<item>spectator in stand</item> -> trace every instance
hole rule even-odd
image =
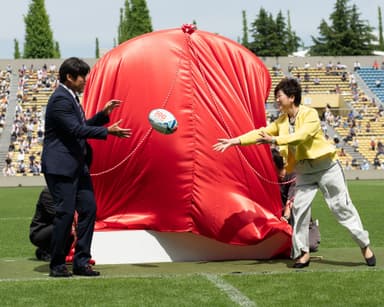
[[[35,160],[31,166],[30,169],[30,173],[31,173],[35,176],[36,176],[40,175],[41,171],[41,166],[39,162],[40,161]]]
[[[362,67],[361,66],[359,61],[355,61],[354,64],[354,71],[358,70]]]
[[[340,144],[340,140],[336,135],[333,139],[333,141],[335,145],[335,146],[337,149],[342,148],[342,145]]]
[[[372,67],[374,70],[378,70],[379,69],[379,65],[376,59],[375,59],[373,64]]]
[[[369,163],[365,158],[362,162],[361,166],[361,170],[365,171],[370,169],[370,167]]]
[[[301,83],[301,76],[300,72],[297,72],[296,76],[296,80],[300,83]]]
[[[376,149],[376,143],[374,137],[371,137],[370,143],[370,147],[372,151],[375,151]]]
[[[320,83],[320,78],[316,76],[313,81],[314,83],[314,85],[319,85]]]
[[[376,79],[375,84],[376,87],[381,87],[381,80],[380,79]]]
[[[19,163],[24,161],[25,155],[25,154],[23,150],[24,149],[19,149],[18,156],[17,155],[17,160]]]
[[[342,72],[341,79],[342,83],[343,82],[347,81],[347,73],[346,72]]]
[[[341,94],[341,90],[339,85],[337,84],[336,83],[334,90],[335,93],[337,94]]]
[[[309,82],[310,80],[310,75],[308,71],[307,70],[304,74],[304,80],[305,82]]]
[[[294,62],[290,61],[287,68],[289,73],[291,73],[293,71],[294,67],[293,63]]]
[[[383,144],[381,140],[378,140],[377,143],[377,155],[375,156],[378,156],[384,154],[384,148]]]
[[[326,65],[326,74],[328,75],[333,69],[333,65],[331,61]]]
[[[352,170],[351,164],[349,160],[350,159],[346,159],[345,163],[345,167],[344,167],[346,171],[348,171]]]
[[[16,174],[16,172],[14,168],[12,163],[10,164],[6,164],[2,171],[3,172],[3,176],[15,176]]]
[[[323,63],[320,61],[319,61],[316,66],[318,70],[322,70],[323,68]]]
[[[375,157],[374,160],[373,165],[375,169],[379,169],[381,167],[381,163],[379,158],[377,157]]]
[[[345,147],[341,147],[340,151],[338,152],[338,156],[341,157],[345,157],[346,155],[344,148]]]
[[[359,150],[359,143],[357,137],[354,137],[352,143],[352,147],[353,147],[355,152],[358,152]]]

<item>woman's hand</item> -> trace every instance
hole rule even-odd
[[[230,147],[234,145],[239,145],[240,143],[240,142],[239,138],[234,138],[230,139],[218,139],[218,143],[217,143],[212,146],[213,150],[221,152],[223,152]]]

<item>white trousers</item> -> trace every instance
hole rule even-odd
[[[296,186],[296,192],[292,211],[294,220],[292,240],[292,258],[295,259],[301,256],[302,252],[309,252],[309,225],[311,214],[311,204],[315,196],[318,189],[321,191],[328,206],[340,224],[348,229],[354,241],[358,244],[360,248],[364,248],[370,244],[368,232],[364,229],[359,215],[350,198],[342,168],[338,162],[328,159],[319,161],[313,160],[300,161],[296,168],[297,173]]]

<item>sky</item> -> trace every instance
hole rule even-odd
[[[328,20],[330,15],[333,11],[336,0],[225,0],[147,0],[154,30],[177,28],[186,23],[192,23],[195,19],[199,29],[219,34],[237,41],[242,35],[242,10],[246,12],[248,25],[255,20],[261,7],[262,7],[275,18],[280,9],[286,18],[288,10],[290,14],[292,28],[306,45],[311,44],[311,35],[318,36],[318,27],[322,19]],[[114,37],[117,41],[117,30],[119,22],[120,8],[124,8],[124,0],[45,0],[46,10],[50,18],[50,25],[53,32],[54,40],[59,42],[62,58],[73,56],[92,59],[95,55],[95,41],[98,37],[101,52],[113,49]],[[25,25],[23,17],[27,14],[31,0],[0,0],[1,13],[0,22],[0,59],[13,59],[14,39],[18,39],[22,51],[24,39]],[[367,20],[371,26],[378,28],[378,9],[380,5],[384,16],[384,0],[349,0],[349,5],[356,4],[363,20]]]

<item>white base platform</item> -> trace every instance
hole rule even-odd
[[[279,249],[281,245],[285,243],[287,239],[283,234],[278,234],[256,245],[241,246],[222,243],[215,240],[189,233],[162,232],[141,230],[125,230],[123,231],[96,231],[94,234],[92,248],[92,258],[99,264],[123,264],[173,262],[198,261],[232,260],[249,259],[268,259],[272,257],[275,251]]]

